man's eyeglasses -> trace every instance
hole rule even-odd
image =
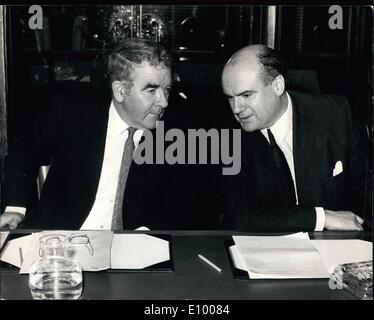
[[[85,234],[71,234],[68,238],[69,244],[72,245],[85,245],[92,256],[94,255],[94,251],[91,243],[89,237]]]

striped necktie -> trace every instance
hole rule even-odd
[[[135,147],[133,139],[134,134],[137,129],[130,127],[128,129],[128,137],[126,140],[123,153],[118,183],[114,205],[113,215],[112,219],[111,230],[123,230],[123,219],[122,212],[123,200],[126,184],[127,179],[129,171],[133,158],[133,154]]]

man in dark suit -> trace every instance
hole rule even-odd
[[[37,117],[24,137],[17,142],[13,152],[8,156],[6,169],[7,179],[7,206],[5,212],[0,217],[0,227],[16,228],[22,221],[24,227],[51,229],[131,229],[144,225],[153,228],[171,228],[174,224],[161,215],[157,217],[157,208],[165,208],[168,204],[162,194],[167,187],[170,176],[164,174],[160,167],[149,165],[140,166],[132,161],[132,155],[145,129],[153,130],[167,107],[172,78],[171,73],[171,57],[167,51],[153,42],[136,39],[126,41],[111,52],[108,59],[108,75],[111,87],[111,98],[91,92],[87,93],[71,94],[55,101],[54,105]],[[39,166],[51,165],[39,201],[34,207],[30,191],[35,184]],[[161,214],[167,214],[160,209]]]
[[[368,146],[363,128],[358,125],[351,116],[348,102],[342,97],[327,95],[312,95],[286,91],[285,66],[282,60],[274,50],[262,45],[251,45],[240,50],[232,56],[223,70],[222,79],[223,90],[228,99],[232,112],[244,131],[242,133],[242,169],[238,175],[227,177],[224,184],[224,221],[226,228],[244,231],[265,232],[339,230],[361,230],[364,219],[370,221],[370,210],[371,192],[365,189],[369,184],[367,154]]]

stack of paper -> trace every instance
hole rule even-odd
[[[234,236],[233,238],[236,245],[236,249],[233,253],[235,266],[240,269],[247,271],[251,279],[268,279],[291,278],[329,278],[328,272],[319,253],[310,241],[307,233],[299,233],[294,235],[284,236],[263,236],[259,237],[253,236]]]
[[[282,278],[328,278],[329,274],[319,253],[315,248],[309,239],[308,234],[299,233],[299,234],[288,236],[233,236],[237,251],[233,254],[236,267],[247,271],[251,279]]]
[[[370,242],[357,239],[350,239],[346,240],[311,240],[311,241],[315,247],[320,253],[327,268],[330,274],[332,274],[336,266],[348,263],[352,263],[372,260],[373,252],[372,243]]]
[[[364,261],[372,259],[372,243],[359,240],[310,240],[307,233],[297,233],[292,235],[282,236],[233,236],[235,245],[229,248],[236,268],[247,271],[251,279],[274,279],[297,278],[329,278],[335,266],[342,263]]]

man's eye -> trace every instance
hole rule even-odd
[[[148,91],[147,92],[154,94],[156,91],[156,89],[154,88],[150,88],[146,90]]]
[[[252,94],[243,94],[242,97],[247,98],[251,97]]]

